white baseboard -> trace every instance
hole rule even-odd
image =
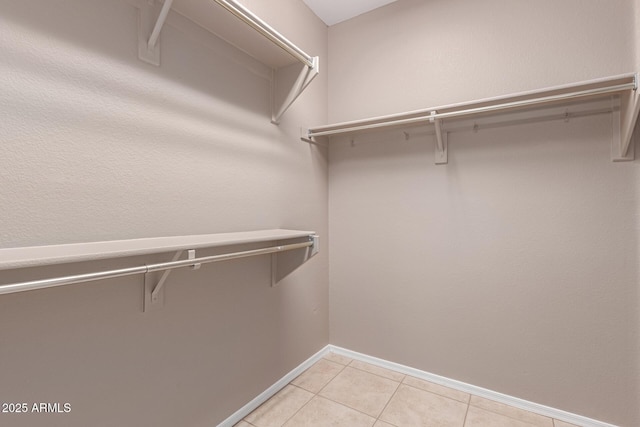
[[[291,371],[259,395],[222,422],[216,427],[232,427],[256,409],[297,377],[303,372],[317,362],[325,355],[330,352],[330,346],[327,345],[322,349]]]
[[[562,421],[582,427],[617,427],[617,426],[528,401],[476,386],[385,360],[332,345],[328,345],[308,359],[226,420],[217,427],[232,427],[280,390],[300,374],[330,352],[408,375],[481,397]]]

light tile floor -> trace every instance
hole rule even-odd
[[[363,427],[415,427],[426,426],[449,427],[578,427],[570,424],[462,392],[379,367],[331,353],[329,353],[243,420],[235,427],[322,427],[326,426]]]

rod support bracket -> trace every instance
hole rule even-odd
[[[627,161],[631,161],[635,159],[635,143],[634,138],[640,138],[640,120],[638,120],[640,113],[640,95],[637,90],[638,78],[637,72],[634,76],[634,83],[635,87],[633,91],[618,96],[614,96],[612,100],[612,111],[613,133],[611,151],[612,161],[616,162]]]
[[[441,119],[436,117],[438,113],[435,110],[430,112],[430,116],[429,121],[435,125],[436,144],[435,153],[435,164],[448,164],[448,134],[442,130],[441,123]]]
[[[304,64],[297,78],[290,87],[289,91],[280,104],[276,106],[275,99],[276,93],[278,90],[278,74],[274,73],[272,80],[272,97],[274,97],[274,104],[273,106],[271,124],[279,125],[281,119],[285,113],[315,78],[319,73],[319,63],[320,59],[317,55],[316,57],[311,58],[312,64],[311,66]]]
[[[317,140],[314,136],[310,136],[310,129],[305,127],[302,127],[300,131],[300,139],[305,142],[322,147],[328,147],[328,145],[326,141],[325,142],[321,142]]]
[[[160,66],[160,53],[159,36],[171,7],[173,0],[165,0],[160,8],[157,1],[152,0],[148,0],[141,5],[138,12],[138,55],[139,59],[150,64]]]
[[[308,143],[314,143],[316,142],[313,137],[309,136],[310,131],[309,128],[304,127],[300,127],[300,139]]]
[[[309,257],[312,257],[319,253],[320,248],[319,245],[320,241],[318,240],[320,239],[319,235],[315,234],[309,236],[310,241],[312,242],[312,247],[311,245],[310,250]]]
[[[144,304],[143,311],[145,312],[164,307],[164,285],[172,270],[165,270],[158,281],[154,282],[153,278],[156,276],[149,272],[144,274]],[[176,252],[171,261],[177,261],[181,256],[183,252],[182,250]]]
[[[187,255],[188,253],[188,259],[190,259],[191,260],[196,258],[196,253],[195,249],[191,249],[193,250],[188,250]],[[195,263],[190,267],[193,271],[194,270],[200,269],[201,265],[201,263]]]

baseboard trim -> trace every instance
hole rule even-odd
[[[617,426],[554,408],[532,402],[455,380],[371,356],[335,346],[329,345],[328,351],[340,355],[381,367],[389,369],[421,379],[471,394],[515,407],[582,427],[617,427]]]
[[[256,409],[292,381],[303,372],[314,364],[331,351],[329,344],[295,368],[259,395],[218,425],[217,427],[232,427]]]
[[[294,369],[250,402],[217,426],[219,427],[232,427],[287,385],[291,381],[323,357],[330,352],[381,367],[389,369],[454,389],[502,403],[515,407],[582,427],[619,427],[614,425],[525,400],[434,374],[382,359],[332,345],[328,345]]]

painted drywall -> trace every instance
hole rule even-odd
[[[342,121],[461,102],[633,71],[634,20],[630,0],[609,2],[572,0],[560,2],[533,3],[524,1],[509,2],[498,0],[468,2],[439,0],[402,0],[330,28],[330,122]]]
[[[322,149],[299,142],[299,123],[321,123],[327,119],[327,75],[320,75],[294,105],[278,128],[270,123],[270,86],[264,66],[172,13],[161,35],[161,67],[152,66],[137,59],[137,9],[131,2],[94,0],[78,2],[0,1],[0,114],[3,120],[0,129],[0,247],[9,247],[279,228],[314,230],[327,239],[327,155]],[[212,426],[222,421],[328,342],[328,256],[324,250],[272,289],[269,257],[257,257],[174,272],[167,283],[164,310],[142,313],[142,276],[1,296],[0,306],[0,402],[70,403],[70,414],[0,414],[0,426]],[[277,27],[284,9],[297,19],[281,29],[302,48],[326,59],[327,27],[299,0],[279,0],[277,7],[264,8],[265,2],[255,2],[256,12]],[[37,269],[0,272],[0,283],[137,265],[171,259],[172,253]]]
[[[635,71],[640,74],[640,0],[636,0],[634,13],[635,19],[635,37],[634,37],[636,52],[636,64]],[[636,299],[640,306],[640,269],[639,267],[637,277],[637,295]],[[637,201],[636,212],[640,213],[640,188],[636,188],[636,199]],[[635,136],[636,140],[640,139],[640,119],[636,124]],[[640,395],[640,374],[636,376],[636,390]],[[640,372],[640,357],[637,357],[636,364],[636,368],[637,372]],[[636,322],[636,325],[640,325],[640,310],[638,310]],[[639,236],[636,243],[637,245],[637,252],[640,253],[640,238]],[[640,339],[637,339],[637,354],[640,354]],[[640,407],[638,407],[636,417],[640,420]],[[640,227],[636,227],[637,231]],[[640,214],[638,216],[640,219]]]
[[[634,39],[636,51],[636,70],[640,70],[640,0],[635,0],[635,10],[634,8],[635,24],[636,36]]]
[[[417,133],[406,140],[401,131],[332,140],[329,159],[330,275],[330,336],[333,344],[602,421],[629,427],[639,425],[639,260],[640,162],[612,163],[610,157],[613,118],[605,115],[570,120],[454,133],[449,135],[449,165],[434,166],[434,136]],[[402,0],[329,29],[329,117],[336,122],[476,99],[635,71],[633,1],[524,1]]]

